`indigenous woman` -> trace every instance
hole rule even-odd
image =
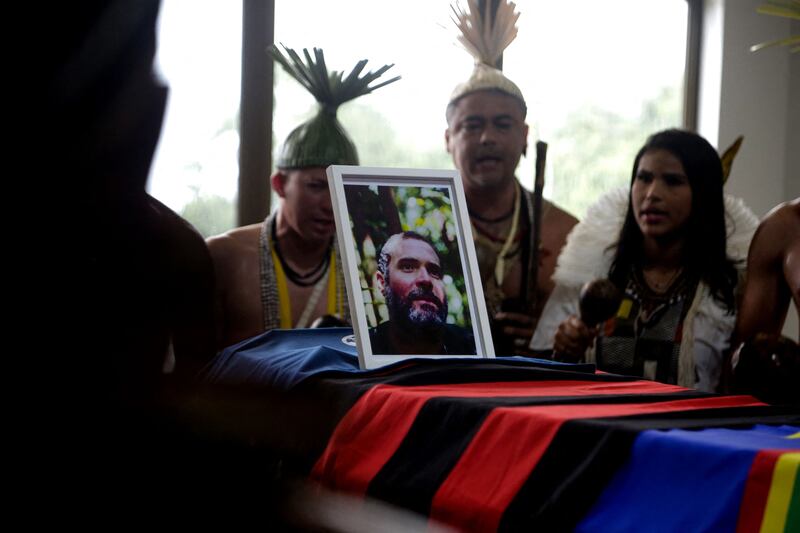
[[[693,133],[672,129],[653,134],[635,157],[630,188],[611,191],[588,210],[586,219],[570,234],[554,275],[556,285],[530,346],[537,351],[552,349],[555,359],[595,362],[604,371],[637,376],[712,392],[719,386],[724,351],[728,348],[735,321],[736,290],[757,219],[741,201],[723,194],[724,170],[717,152],[705,139]],[[584,283],[606,276],[624,295],[615,317],[591,328],[578,317],[579,292]]]

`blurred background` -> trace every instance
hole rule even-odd
[[[681,125],[688,3],[684,0],[629,0],[549,2],[519,0],[518,36],[503,56],[504,72],[521,87],[529,105],[530,145],[541,139],[550,144],[545,195],[580,217],[588,204],[603,190],[629,181],[632,158],[649,133],[665,127]],[[472,58],[457,44],[455,26],[450,20],[450,0],[338,0],[275,0],[274,41],[295,49],[322,47],[330,69],[349,70],[359,58],[369,59],[368,70],[394,63],[387,76],[402,75],[402,80],[339,108],[339,118],[357,145],[362,166],[453,169],[444,145],[445,109],[452,89],[471,74]],[[238,159],[238,119],[241,84],[242,3],[213,0],[164,0],[160,17],[158,65],[171,90],[161,143],[155,157],[150,184],[151,193],[181,214],[208,237],[236,226]],[[273,154],[290,131],[314,113],[315,100],[278,66],[274,69]],[[523,158],[517,175],[525,187],[533,188],[533,159]]]

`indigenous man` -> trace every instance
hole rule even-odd
[[[313,94],[321,106],[317,115],[291,132],[282,148],[271,183],[280,199],[279,208],[262,223],[239,228],[207,240],[214,263],[217,281],[218,333],[217,347],[222,348],[274,328],[288,329],[308,327],[316,318],[331,315],[348,321],[347,302],[334,236],[335,226],[325,169],[330,164],[358,165],[356,148],[336,118],[336,109],[343,103],[398,79],[394,79],[369,88],[369,84],[391,66],[356,77],[345,92],[341,83],[333,83],[325,68],[323,52],[315,48],[315,61],[309,57],[307,66],[293,50],[286,48],[291,62],[275,49],[274,55],[287,71]],[[354,70],[359,73],[367,61],[362,61]]]
[[[412,231],[391,235],[381,249],[378,264],[377,278],[379,287],[386,299],[390,319],[370,331],[370,343],[374,354],[435,354],[468,355],[475,354],[474,337],[466,329],[446,323],[448,309],[440,258],[431,243],[421,235]]]
[[[485,2],[486,10],[483,17],[475,13],[456,12],[466,49],[477,59],[471,78],[454,89],[446,110],[447,126],[445,136],[447,149],[461,175],[469,211],[488,312],[494,321],[493,338],[497,355],[525,353],[543,306],[554,286],[551,280],[557,257],[577,219],[550,202],[542,201],[540,214],[541,242],[538,250],[533,249],[531,236],[535,223],[533,195],[522,187],[514,174],[521,156],[526,153],[529,126],[525,123],[527,107],[520,89],[499,70],[494,68],[504,48],[516,36],[514,5],[501,1],[489,34],[483,31],[484,22],[492,18],[489,13],[491,2]],[[537,280],[529,280],[531,269],[536,268],[538,262]],[[505,43],[500,49],[490,43]]]
[[[739,347],[732,357],[732,364],[725,367],[730,372],[728,388],[730,392],[751,394],[768,403],[791,404],[800,405],[800,345],[800,330],[795,333],[795,341],[781,335],[790,303],[800,312],[800,197],[773,208],[761,221],[750,245],[747,263],[747,278],[736,326],[735,344]]]
[[[782,330],[790,302],[794,302],[795,307],[800,313],[800,197],[773,208],[762,220],[752,240],[748,257],[747,280],[745,291],[737,322],[737,335],[742,340],[750,339],[756,333],[779,335]],[[800,330],[796,338],[800,343]]]

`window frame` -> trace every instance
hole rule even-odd
[[[271,191],[268,180],[272,170],[272,130],[274,91],[274,60],[265,50],[274,43],[275,15],[275,0],[243,0],[242,65],[241,96],[239,119],[239,174],[236,206],[238,226],[261,222],[271,211]],[[683,114],[683,127],[696,132],[697,124],[703,5],[702,0],[686,0],[688,5],[687,40],[684,77]],[[502,69],[502,55],[497,66]],[[492,0],[496,9],[498,0]],[[480,7],[486,0],[479,0]]]

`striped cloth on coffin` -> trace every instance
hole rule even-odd
[[[486,531],[526,528],[567,529],[574,527],[624,461],[639,432],[654,428],[722,426],[745,426],[760,422],[800,422],[797,413],[766,406],[749,397],[719,397],[662,384],[607,375],[587,375],[539,369],[535,380],[530,373],[519,382],[511,371],[502,382],[498,373],[484,383],[465,382],[443,369],[438,374],[449,383],[439,384],[432,373],[425,373],[423,386],[394,374],[394,383],[373,383],[365,390],[359,391],[351,409],[343,416],[311,474],[313,478],[329,487],[386,500],[464,529]],[[328,380],[328,386],[336,386],[335,380]]]

